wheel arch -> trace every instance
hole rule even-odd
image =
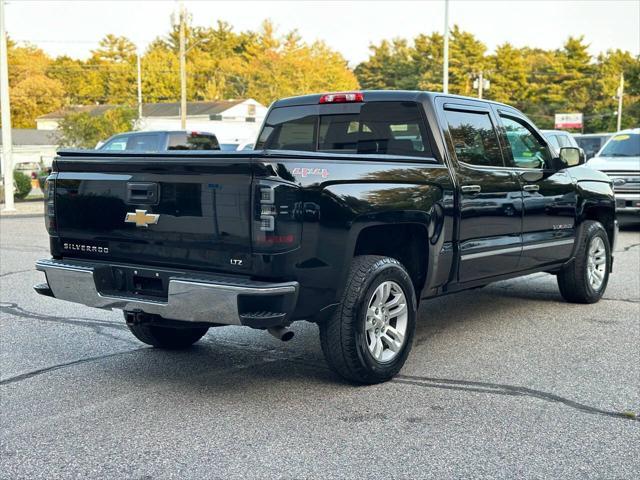
[[[401,223],[397,224],[382,224],[366,226],[359,231],[353,251],[353,257],[364,255],[380,255],[396,259],[405,267],[412,281],[417,299],[425,285],[428,269],[428,248],[429,238],[427,226],[417,223]]]

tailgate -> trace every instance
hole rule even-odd
[[[235,272],[251,269],[251,189],[252,175],[251,158],[246,155],[212,153],[195,155],[158,154],[142,156],[85,153],[81,154],[62,153],[55,163],[58,171],[55,187],[55,210],[57,233],[64,257],[90,258],[103,261],[178,267],[193,269],[212,269]]]

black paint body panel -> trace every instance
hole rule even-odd
[[[365,99],[415,101],[422,106],[434,158],[425,158],[282,151],[247,151],[232,153],[167,152],[158,154],[115,154],[91,151],[61,152],[54,163],[56,231],[50,238],[53,257],[105,261],[237,275],[264,281],[298,281],[301,287],[293,318],[319,320],[339,303],[349,267],[361,234],[371,227],[409,225],[427,231],[424,243],[426,276],[418,296],[424,298],[468,288],[515,275],[559,267],[572,256],[572,244],[553,249],[523,250],[523,246],[574,238],[580,223],[596,208],[614,210],[613,192],[606,176],[577,167],[557,172],[542,172],[536,181],[541,186],[535,195],[523,193],[523,172],[515,168],[481,169],[462,165],[451,151],[446,123],[441,116],[444,100],[493,106],[473,99],[420,92],[365,92]],[[256,221],[256,187],[263,184],[287,186],[291,209],[282,211],[283,220],[295,226],[294,243],[276,253],[265,251],[254,241],[260,221]],[[138,204],[127,198],[127,184],[157,184],[158,200]],[[138,209],[159,217],[157,223],[142,228],[124,219]],[[277,101],[274,107],[317,103],[318,95]],[[482,184],[481,194],[460,193],[461,184]],[[92,247],[108,247],[108,254],[96,252]]]

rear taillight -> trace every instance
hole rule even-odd
[[[299,188],[288,184],[265,181],[261,181],[255,186],[254,200],[253,245],[256,252],[280,252],[295,248],[299,245],[302,228],[301,219],[299,215],[300,208],[296,208],[299,204],[298,198]]]
[[[364,101],[364,97],[363,93],[359,92],[341,92],[337,93],[324,94],[320,97],[319,102],[320,104],[335,103],[347,103],[362,102]]]
[[[44,192],[45,212],[45,223],[47,231],[51,235],[56,235],[57,231],[55,215],[55,175],[50,175],[44,182]]]

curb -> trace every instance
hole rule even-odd
[[[0,219],[22,218],[36,218],[43,217],[45,213],[38,213],[34,214],[2,214],[0,215]]]

